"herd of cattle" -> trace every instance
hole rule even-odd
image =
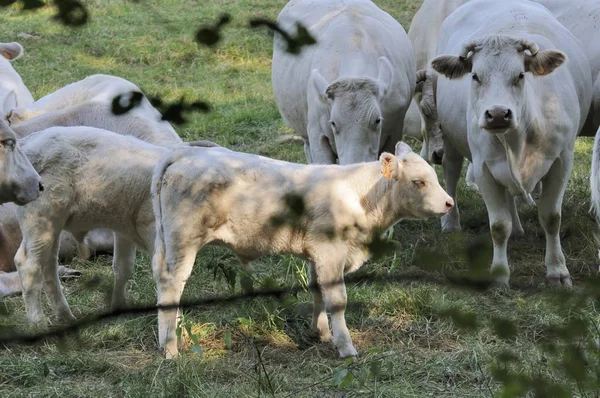
[[[346,293],[343,276],[358,269],[368,259],[370,243],[402,219],[441,217],[443,231],[461,230],[456,194],[464,158],[470,161],[467,179],[480,191],[488,211],[494,250],[491,271],[498,283],[509,284],[507,245],[510,234],[523,234],[517,211],[517,197],[531,203],[535,192],[540,221],[545,232],[547,280],[556,285],[572,285],[559,238],[562,198],[572,169],[576,136],[594,136],[600,124],[600,45],[598,41],[600,6],[597,0],[425,0],[407,32],[395,19],[368,0],[291,0],[282,10],[276,22],[288,32],[300,21],[318,41],[297,55],[287,53],[278,34],[273,40],[272,81],[275,100],[285,122],[303,139],[308,166],[229,150],[207,141],[184,142],[146,98],[128,113],[116,116],[111,109],[114,97],[140,90],[135,84],[115,76],[94,75],[64,87],[36,101],[10,63],[24,53],[19,43],[0,43],[0,137],[0,296],[22,293],[29,322],[44,327],[48,322],[40,303],[43,289],[59,322],[75,321],[61,287],[59,277],[79,273],[57,263],[97,252],[112,252],[114,279],[112,307],[125,306],[126,282],[132,277],[136,247],[151,253],[159,305],[178,304],[199,250],[206,244],[221,244],[235,251],[243,267],[265,254],[292,253],[311,263],[311,277],[320,287],[314,291],[313,327],[323,341],[333,341],[341,357],[357,356],[345,322]],[[170,307],[158,310],[159,344],[168,359],[178,356],[177,309]],[[592,205],[600,208],[600,140],[597,135],[591,170]],[[402,140],[407,135],[424,141],[420,156]],[[448,194],[440,185],[431,163],[442,164]],[[300,215],[289,209],[290,197],[303,200]]]

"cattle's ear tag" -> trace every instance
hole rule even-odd
[[[392,155],[388,153],[383,153],[380,158],[381,163],[381,167],[382,173],[384,177],[385,178],[389,180],[393,177],[392,176],[394,170],[393,165],[394,167],[395,156]]]

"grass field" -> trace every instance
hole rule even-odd
[[[527,237],[509,243],[513,290],[480,292],[454,288],[448,283],[435,284],[408,280],[385,284],[356,283],[347,285],[350,305],[346,317],[361,359],[348,368],[331,345],[318,344],[310,332],[311,296],[305,291],[285,302],[267,298],[228,305],[206,306],[184,312],[186,320],[203,351],[201,355],[189,350],[177,361],[163,362],[157,350],[156,315],[129,316],[83,329],[78,339],[67,339],[62,346],[52,341],[29,346],[9,346],[0,351],[0,397],[152,397],[156,396],[241,397],[357,397],[490,396],[521,393],[518,381],[530,377],[540,390],[556,383],[565,385],[573,396],[594,396],[594,388],[570,373],[600,377],[598,352],[588,350],[586,363],[566,360],[559,354],[573,346],[580,347],[598,336],[599,300],[556,299],[544,282],[544,236],[534,207],[523,207],[520,212]],[[36,99],[93,73],[115,74],[135,82],[149,95],[159,94],[168,99],[206,100],[214,106],[210,114],[190,115],[188,124],[175,127],[185,140],[205,138],[236,150],[305,163],[301,145],[276,143],[277,136],[291,132],[283,124],[273,99],[270,80],[271,38],[265,30],[249,30],[246,26],[251,17],[275,18],[285,0],[143,0],[135,3],[118,0],[87,0],[92,20],[84,28],[70,29],[49,20],[54,11],[47,9],[30,13],[1,7],[0,41],[21,41],[27,54],[14,64]],[[397,254],[367,263],[359,273],[394,278],[425,276],[442,280],[445,274],[467,272],[475,245],[486,264],[492,260],[486,210],[479,194],[461,183],[460,203],[465,234],[441,235],[438,220],[401,222],[394,231],[401,248]],[[563,203],[563,247],[577,291],[598,269],[593,221],[588,217],[591,139],[578,139],[575,168]],[[241,269],[225,249],[207,248],[201,252],[184,294],[184,300],[240,291]],[[92,261],[73,264],[84,272],[81,279],[64,283],[65,294],[77,317],[106,309],[113,277],[108,256]],[[254,288],[287,285],[304,286],[307,277],[303,262],[289,256],[265,258],[255,263]],[[131,304],[154,304],[155,296],[148,255],[138,254],[135,275],[127,291]],[[214,50],[199,46],[193,40],[197,27],[216,21],[221,12],[230,12],[234,21],[224,29],[224,39]],[[28,330],[21,297],[0,301],[0,332]],[[406,30],[421,0],[383,0],[375,2],[399,20]],[[559,346],[555,356],[549,344],[557,340],[551,326],[575,325],[580,318],[587,323],[569,330],[576,343]],[[501,368],[520,376],[502,387]],[[233,289],[224,276],[223,269],[236,271],[237,282]],[[453,319],[444,315],[457,309],[469,314]],[[509,365],[500,365],[509,353],[516,359]]]

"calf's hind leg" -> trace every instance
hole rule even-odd
[[[154,278],[157,284],[158,298],[158,306],[178,306],[182,295],[185,284],[191,273],[199,246],[193,245],[184,247],[177,245],[174,247],[167,246],[163,256],[157,249],[153,258],[153,268]],[[158,309],[159,347],[164,350],[165,359],[173,359],[178,357],[178,345],[176,331],[178,319],[178,308]]]
[[[136,246],[129,240],[119,235],[115,234],[114,237],[114,250],[112,267],[114,276],[114,282],[111,305],[114,310],[125,306],[126,302],[125,292],[127,283],[133,274],[136,250]]]

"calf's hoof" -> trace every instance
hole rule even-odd
[[[58,321],[62,324],[71,324],[76,323],[77,319],[70,311],[68,312],[63,312],[57,316]]]
[[[549,285],[553,287],[562,287],[571,288],[572,286],[572,278],[568,275],[548,275],[547,278]]]
[[[6,119],[9,123],[9,125],[14,125],[22,122],[23,121],[28,119],[26,109],[22,108],[14,108],[6,114]]]
[[[318,331],[315,332],[318,337],[320,342],[323,343],[329,343],[333,342],[333,336],[330,331],[324,332],[322,333]]]
[[[80,271],[61,266],[58,270],[59,278],[60,276],[61,280],[67,279],[71,279],[80,277],[82,274]]]
[[[525,236],[525,232],[523,228],[522,227],[518,228],[514,228],[514,226],[511,233],[511,238],[516,239],[521,238]]]

